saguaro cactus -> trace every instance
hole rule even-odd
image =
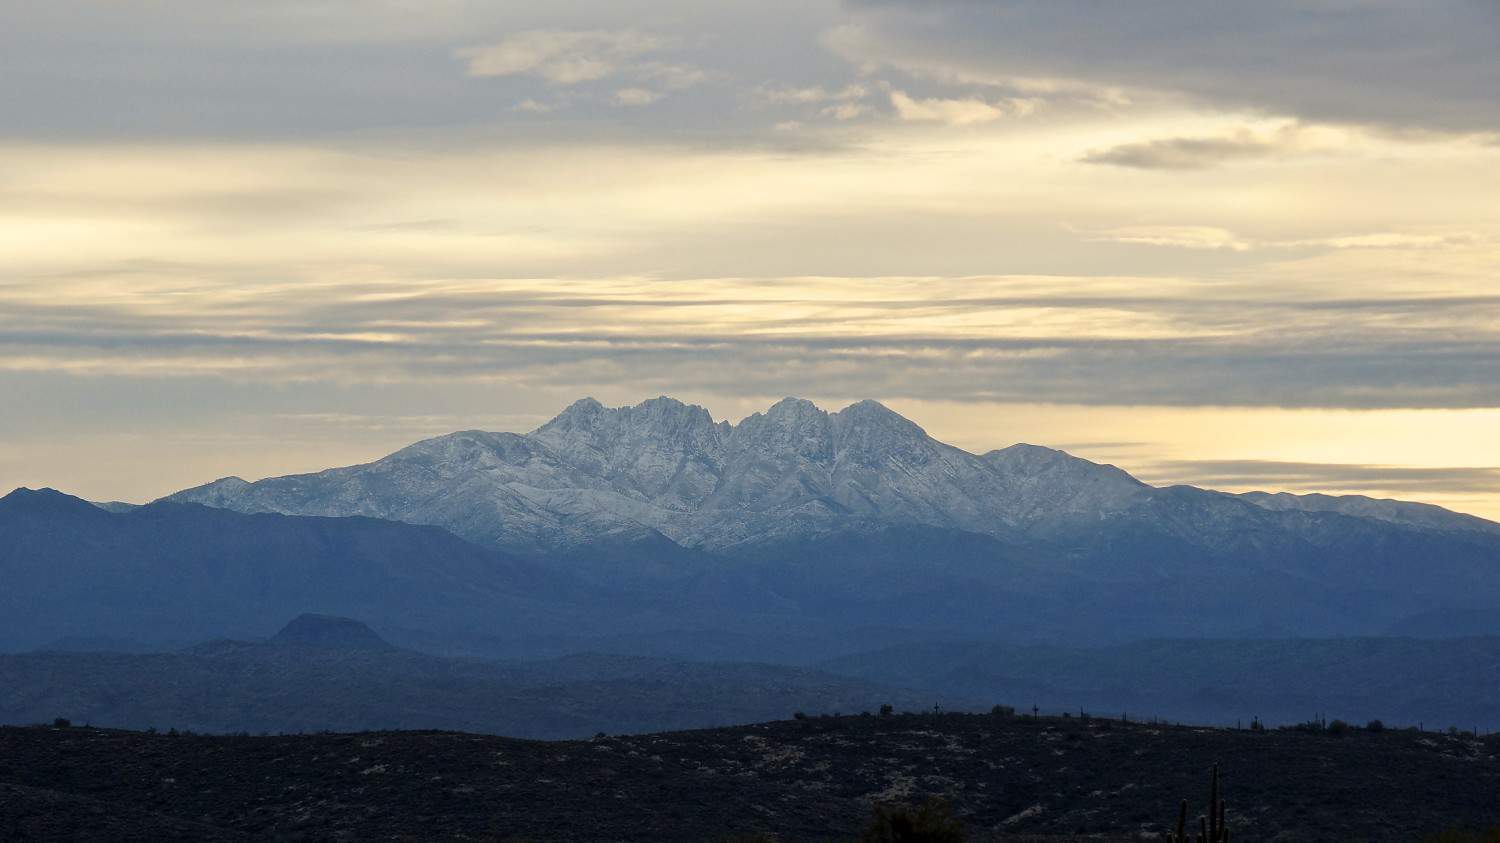
[[[1187,799],[1181,800],[1175,833],[1169,832],[1166,838],[1169,843],[1228,843],[1230,838],[1226,820],[1226,803],[1221,797],[1219,767],[1216,763],[1212,768],[1208,810],[1207,815],[1200,815],[1198,834],[1190,836],[1187,827],[1189,803]]]

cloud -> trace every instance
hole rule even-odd
[[[1337,249],[1438,249],[1475,243],[1479,238],[1471,234],[1421,234],[1394,232],[1374,232],[1331,237],[1281,241],[1274,245],[1285,247],[1319,247]]]
[[[863,103],[849,102],[845,102],[827,106],[820,110],[820,114],[842,121],[846,121],[856,119],[870,112],[870,108]]]
[[[1301,492],[1359,489],[1376,490],[1392,493],[1500,493],[1500,467],[1437,467],[1352,464],[1262,460],[1170,460],[1155,463],[1151,469],[1154,473],[1184,478],[1181,482],[1226,488],[1242,488],[1266,486]]]
[[[763,103],[773,105],[799,105],[820,104],[832,101],[843,102],[863,99],[871,93],[865,85],[852,84],[838,89],[832,89],[821,86],[797,87],[763,88],[757,92],[757,98]]]
[[[1169,138],[1130,143],[1093,151],[1081,158],[1085,163],[1104,164],[1143,169],[1172,170],[1192,170],[1209,168],[1232,162],[1265,158],[1275,154],[1283,148],[1275,143],[1243,133],[1232,137],[1208,138]]]
[[[800,106],[817,115],[840,121],[853,120],[871,113],[873,109],[864,101],[873,94],[870,88],[861,84],[851,84],[840,88],[830,88],[822,86],[796,87],[764,87],[755,92],[755,101],[764,106]]]
[[[899,90],[892,90],[889,95],[891,105],[900,119],[908,121],[935,122],[958,126],[989,122],[1001,118],[1004,113],[999,107],[979,99],[954,99],[930,98],[916,99]]]
[[[1500,27],[1500,5],[1484,0],[1271,0],[1227,6],[1190,0],[1144,0],[1124,4],[1083,0],[850,0],[851,21],[832,40],[832,46],[855,64],[901,68],[935,78],[1009,84],[1032,83],[1123,90],[1138,98],[1167,94],[1228,111],[1251,108],[1316,122],[1355,123],[1456,132],[1493,132],[1500,128],[1500,53],[1493,48]]]
[[[1176,171],[1206,169],[1237,162],[1306,154],[1342,154],[1357,149],[1365,139],[1357,132],[1326,127],[1311,127],[1292,121],[1267,129],[1238,128],[1216,136],[1154,138],[1126,143],[1091,151],[1079,159],[1087,163],[1104,164],[1143,169]]]
[[[517,75],[537,76],[554,85],[569,86],[610,77],[635,66],[640,57],[660,50],[668,44],[659,36],[634,31],[570,30],[531,30],[510,36],[494,44],[456,49],[454,55],[466,61],[469,75],[479,77],[499,77]]]
[[[1225,229],[1206,226],[1183,226],[1142,225],[1118,227],[1100,232],[1090,238],[1098,242],[1113,242],[1137,245],[1166,246],[1175,248],[1244,251],[1250,250],[1254,245]]]
[[[643,106],[651,104],[661,99],[663,95],[661,92],[639,87],[632,87],[617,90],[614,95],[613,100],[616,105],[627,106]]]
[[[533,98],[527,98],[513,105],[511,110],[519,112],[536,113],[549,113],[557,109],[559,106],[555,104],[541,102]]]
[[[1220,227],[1187,225],[1132,225],[1081,233],[1090,241],[1204,250],[1224,250],[1243,252],[1259,249],[1300,250],[1308,249],[1345,251],[1362,250],[1423,251],[1469,247],[1482,242],[1483,238],[1475,234],[1459,232],[1445,233],[1373,232],[1284,240],[1255,240]]]
[[[252,295],[201,290],[186,299],[175,286],[114,303],[19,298],[13,289],[0,312],[0,371],[119,377],[214,377],[295,383],[329,379],[374,383],[507,383],[532,389],[587,389],[606,381],[657,391],[761,395],[791,393],[960,401],[1035,402],[1092,405],[1394,408],[1495,406],[1500,390],[1500,338],[1491,319],[1500,299],[1299,302],[1250,293],[1188,300],[1180,287],[1160,280],[983,278],[704,279],[682,282],[623,278],[565,282],[540,280],[293,285]]]

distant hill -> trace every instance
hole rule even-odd
[[[285,647],[307,647],[336,650],[373,651],[394,650],[393,646],[363,623],[353,619],[310,613],[298,616],[269,639],[269,645]]]
[[[1361,723],[1378,718],[1389,724],[1500,730],[1500,636],[1439,640],[1389,638],[1217,640],[1159,640],[1102,648],[1075,648],[956,642],[901,645],[826,662],[820,667],[832,673],[973,697],[1001,701],[1023,709],[1038,704],[1045,710],[1087,710],[1106,716],[1160,717],[1183,722],[1248,724],[1254,716],[1273,725],[1306,721],[1318,715]]]
[[[138,654],[40,652],[0,656],[0,723],[25,724],[65,716],[79,722],[141,729],[152,727],[231,732],[444,728],[539,738],[590,736],[595,733],[715,726],[789,716],[793,711],[872,711],[886,703],[913,710],[966,704],[957,695],[907,692],[881,683],[764,664],[684,662],[638,657],[583,654],[554,660],[497,662],[445,658],[394,648],[363,624],[349,619],[302,615],[264,642],[217,640],[172,653]]]

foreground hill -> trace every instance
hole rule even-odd
[[[753,722],[805,711],[875,711],[882,703],[925,710],[936,702],[959,706],[965,698],[944,694],[919,693],[817,671],[762,664],[679,662],[653,658],[588,654],[550,660],[497,662],[446,658],[394,648],[363,624],[347,619],[305,615],[265,642],[218,641],[171,653],[139,654],[41,652],[0,656],[0,723],[25,724],[66,716],[76,722],[142,729],[153,727],[216,732],[282,732],[403,728],[454,729],[535,738],[585,737],[600,732],[637,732]]]
[[[146,734],[75,728],[0,728],[0,838],[96,840],[213,839],[363,839],[595,841],[714,841],[736,834],[769,833],[784,841],[852,840],[875,802],[911,802],[933,794],[949,797],[975,839],[1084,834],[1110,840],[1165,830],[1182,798],[1202,802],[1208,765],[1220,761],[1234,839],[1411,841],[1453,825],[1495,824],[1500,772],[1496,741],[1403,732],[1325,734],[1227,731],[1046,718],[975,715],[900,715],[784,721],[736,728],[544,743],[463,734],[399,732],[255,738]]]

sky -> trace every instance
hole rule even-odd
[[[1500,50],[1500,5],[1490,0],[1270,0],[1235,4],[1180,0],[761,0],[520,3],[467,0],[0,0],[0,486],[51,486],[98,500],[143,501],[228,474],[253,478],[368,461],[417,439],[459,429],[530,430],[582,395],[621,405],[666,393],[734,421],[789,394],[832,408],[875,397],[949,442],[978,452],[1027,440],[1118,465],[1153,483],[1405,497],[1500,519]]]

